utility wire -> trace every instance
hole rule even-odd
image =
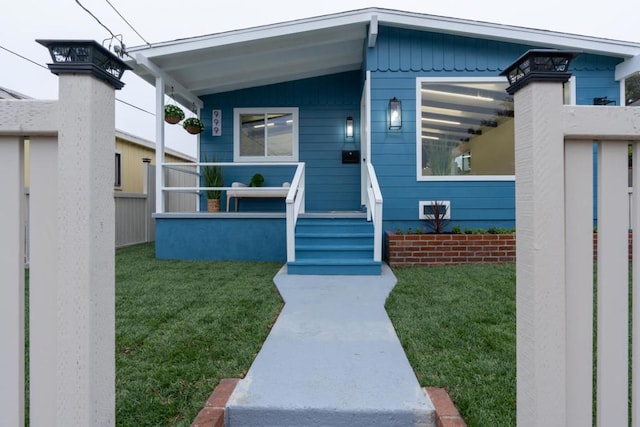
[[[48,70],[49,69],[45,66],[37,62],[17,53],[1,45],[0,44],[0,49],[2,49],[16,56],[33,64],[40,67]]]
[[[109,32],[112,37],[112,38],[116,38],[115,34],[105,25],[89,10],[81,4],[79,0],[75,0],[76,3],[86,12],[91,16],[103,27]]]
[[[127,20],[113,5],[109,0],[105,0],[109,5],[118,15],[138,36],[141,39],[149,46],[151,46],[151,44],[143,37],[140,34]]]
[[[47,70],[49,68],[35,61],[20,54],[5,47],[0,44],[0,49],[8,52],[24,60],[44,69]],[[115,100],[124,104],[153,116],[155,116],[155,113],[149,111],[118,98]]]

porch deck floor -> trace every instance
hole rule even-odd
[[[311,276],[288,275],[285,266],[273,279],[285,302],[284,308],[245,378],[239,382],[227,403],[225,414],[227,427],[268,426],[435,426],[435,412],[432,402],[418,383],[384,308],[385,301],[397,280],[388,266],[383,265],[382,276]]]

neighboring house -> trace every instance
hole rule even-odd
[[[150,164],[156,165],[156,148],[154,143],[152,142],[121,131],[116,130],[115,149],[115,171],[114,190],[126,193],[144,193],[144,176],[143,159],[149,159]],[[190,156],[171,149],[165,149],[165,154],[164,158],[166,163],[193,163],[196,159]]]
[[[295,167],[269,166],[274,162],[305,162],[304,198],[307,213],[349,213],[374,209],[367,201],[369,163],[374,168],[383,199],[382,231],[421,226],[434,200],[446,203],[452,224],[463,227],[513,227],[515,222],[514,103],[501,72],[530,48],[552,48],[580,52],[569,67],[574,76],[565,86],[565,102],[592,106],[597,98],[620,101],[622,80],[640,69],[640,44],[584,36],[383,9],[372,8],[156,44],[129,49],[135,73],[152,84],[163,80],[164,90],[183,104],[198,106],[207,129],[200,137],[199,156],[235,164],[225,167],[225,184],[248,182],[253,173],[261,173],[270,188],[293,180]],[[210,259],[289,259],[290,271],[302,257],[297,248],[293,258],[286,248],[296,238],[286,229],[283,199],[242,199],[240,214],[196,215],[157,214],[156,254],[163,258]],[[221,118],[220,127],[213,132],[213,118]],[[346,130],[353,124],[353,135]],[[382,244],[377,238],[374,249]]]
[[[156,162],[156,148],[153,142],[116,129],[115,146],[114,190],[119,192],[140,194],[144,193],[144,168],[143,159],[148,159],[153,166]],[[196,159],[186,154],[166,148],[164,157],[166,163],[193,163]],[[31,99],[31,97],[0,86],[0,99]],[[25,186],[29,188],[29,165],[28,156],[29,150],[28,141],[25,147]]]
[[[154,169],[156,154],[155,143],[116,129],[115,133],[114,176],[114,189],[116,224],[116,247],[125,246],[154,240],[154,225],[151,216],[155,209],[155,195],[153,191],[155,178]],[[196,203],[195,195],[186,193],[174,194],[165,199],[165,205],[173,211],[192,211]],[[165,148],[164,160],[168,163],[192,163],[196,160],[189,155]],[[182,186],[194,185],[195,181],[194,175],[177,174],[171,171],[165,171],[167,180]],[[25,194],[28,206],[30,180],[29,141],[25,139]],[[20,100],[32,98],[0,86],[0,99]],[[28,246],[25,245],[25,258],[28,263]],[[148,159],[148,165],[145,165],[144,159]],[[150,187],[153,194],[147,194]],[[28,236],[28,219],[26,234]]]

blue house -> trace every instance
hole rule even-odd
[[[132,48],[129,52],[134,72],[155,86],[160,117],[166,93],[182,104],[193,107],[206,126],[199,136],[199,161],[219,162],[223,168],[222,213],[206,213],[206,198],[201,188],[198,213],[163,212],[162,196],[167,192],[190,190],[165,188],[159,175],[156,227],[156,255],[161,258],[194,259],[239,259],[287,261],[288,273],[380,274],[383,232],[422,227],[434,213],[434,204],[453,224],[464,228],[515,227],[514,105],[501,72],[528,49],[560,49],[580,52],[569,68],[573,76],[565,86],[565,102],[579,104],[618,103],[624,98],[624,79],[640,69],[640,44],[377,8],[372,8]],[[264,177],[263,188],[245,187],[256,173]],[[163,125],[157,127],[159,151],[164,146]]]

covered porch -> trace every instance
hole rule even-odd
[[[305,20],[294,24],[266,26],[130,49],[133,59],[130,63],[137,74],[156,87],[156,133],[158,158],[162,159],[165,145],[163,116],[167,96],[192,110],[205,123],[205,130],[198,135],[198,163],[189,166],[164,163],[156,171],[156,253],[159,258],[254,260],[286,261],[291,273],[314,259],[313,273],[323,264],[331,265],[330,274],[359,274],[363,264],[380,274],[382,251],[382,196],[373,165],[370,161],[370,84],[364,69],[364,39],[375,45],[377,25],[370,13],[353,12],[338,22],[326,18]],[[194,195],[193,212],[166,212],[163,197],[172,192],[188,192]],[[201,177],[197,187],[168,187],[162,178],[169,168]],[[223,180],[215,185],[206,183],[202,173],[211,166],[222,168]],[[218,193],[221,212],[208,213],[206,192]],[[262,187],[250,186],[251,178],[257,174],[265,179]]]
[[[305,163],[294,164],[276,163],[268,165],[260,164],[263,170],[273,169],[273,173],[268,175],[290,180],[287,186],[241,187],[231,185],[211,187],[200,184],[195,187],[162,186],[161,197],[172,192],[193,193],[198,199],[193,212],[156,212],[156,257],[165,259],[286,261],[290,274],[380,274],[382,253],[382,198],[373,166],[366,165],[367,195],[363,209],[351,211],[306,212],[306,186]],[[201,163],[194,164],[163,164],[164,168],[189,174],[199,173],[201,169],[213,167],[232,176],[238,176],[240,170],[251,168],[256,165],[237,163]],[[206,212],[204,200],[207,192],[214,192],[226,205],[230,197],[256,202],[237,211],[232,207],[230,211],[224,208],[217,212]]]

